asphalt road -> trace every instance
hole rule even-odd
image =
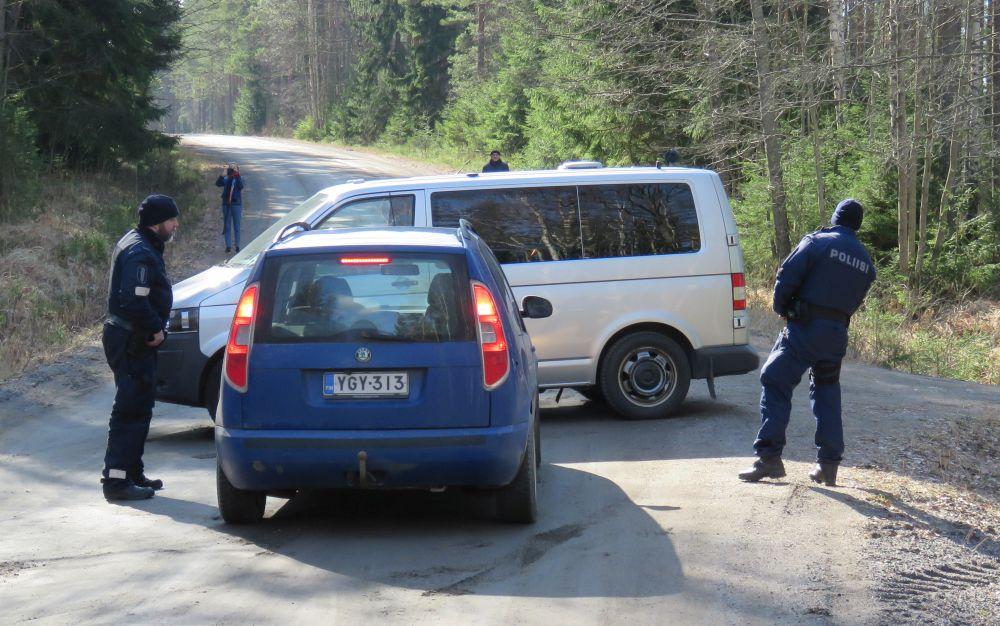
[[[868,514],[850,466],[842,470],[843,489],[816,488],[806,478],[812,456],[812,421],[804,388],[796,397],[789,438],[787,479],[773,484],[743,485],[734,475],[747,464],[757,426],[758,383],[755,374],[718,380],[719,401],[712,401],[699,380],[677,418],[628,423],[569,391],[558,406],[552,392],[543,397],[540,520],[533,526],[498,525],[483,514],[482,502],[459,493],[312,493],[291,500],[269,499],[267,520],[255,527],[230,527],[220,521],[215,500],[215,454],[211,423],[203,410],[158,404],[145,454],[148,475],[165,479],[166,488],[151,500],[126,506],[105,503],[98,483],[114,386],[95,346],[0,388],[0,622],[341,623],[375,620],[413,624],[543,623],[810,624],[871,622],[878,609],[862,559],[862,530]],[[941,414],[960,415],[992,410],[1000,399],[994,388],[906,375],[850,363],[843,372],[848,441],[923,424]],[[392,163],[358,154],[273,140],[200,137],[193,139],[205,153],[242,163],[261,214],[244,218],[263,224],[322,185],[363,172],[391,173]]]

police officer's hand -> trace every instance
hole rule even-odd
[[[145,345],[152,347],[156,347],[160,345],[164,341],[165,337],[163,331],[159,331],[153,335],[151,341],[147,341]]]

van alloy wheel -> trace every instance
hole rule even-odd
[[[647,331],[640,331],[622,336],[611,344],[602,358],[597,378],[598,386],[609,406],[626,419],[652,419],[666,417],[678,409],[688,392],[691,372],[687,354],[676,341],[662,333]]]
[[[676,385],[676,365],[667,353],[651,346],[644,346],[630,352],[619,366],[619,384],[622,391],[632,402],[644,406],[656,406],[670,396]]]

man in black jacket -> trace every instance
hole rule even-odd
[[[149,195],[138,209],[139,224],[120,240],[114,250],[109,279],[108,316],[103,329],[103,345],[107,361],[114,374],[116,393],[110,420],[102,483],[105,497],[109,500],[136,500],[150,498],[163,484],[161,480],[151,480],[145,476],[142,458],[154,404],[158,347],[165,338],[172,301],[172,287],[165,270],[163,255],[165,243],[171,240],[178,227],[179,210],[173,199],[162,195]]]
[[[509,172],[510,170],[509,165],[505,162],[501,160],[501,153],[497,150],[491,151],[490,160],[482,169],[482,173],[499,172]]]

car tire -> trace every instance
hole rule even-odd
[[[204,394],[205,398],[205,406],[208,411],[213,422],[216,421],[219,399],[221,388],[222,366],[222,361],[218,360],[211,368],[208,375]]]
[[[231,484],[220,464],[217,464],[217,493],[219,509],[224,522],[231,524],[250,524],[259,522],[263,518],[267,495],[263,492],[250,491],[238,489]]]
[[[603,360],[598,377],[600,388],[608,404],[624,418],[635,420],[664,418],[676,411],[686,396],[690,385],[690,365],[685,351],[670,337],[654,332],[637,332],[620,338],[610,347]]]
[[[536,471],[540,470],[542,458],[541,451],[540,418],[540,403],[538,395],[536,393],[534,417],[535,422],[534,429],[535,457]]]
[[[535,440],[535,428],[530,428],[527,444],[516,476],[510,484],[498,490],[495,496],[497,518],[503,522],[525,524],[534,523],[537,518],[537,452]]]

